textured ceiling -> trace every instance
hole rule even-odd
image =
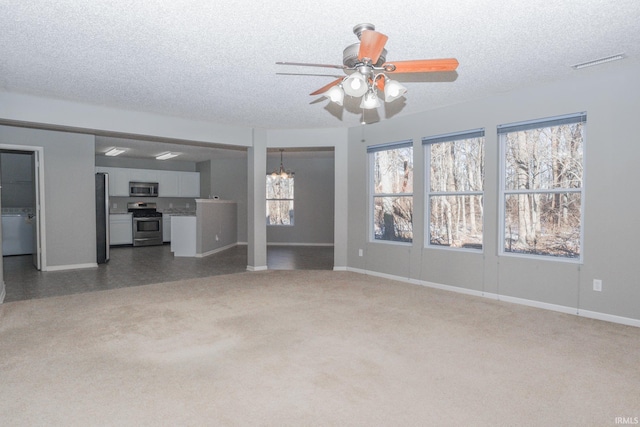
[[[577,73],[570,65],[620,53],[637,60],[640,53],[640,3],[636,0],[501,0],[427,0],[349,2],[334,0],[307,2],[296,0],[172,1],[130,0],[89,1],[77,0],[33,1],[0,0],[0,90],[58,98],[131,110],[136,110],[257,128],[311,128],[356,126],[362,113],[348,104],[344,109],[331,107],[326,99],[308,95],[335,78],[318,76],[280,76],[276,72],[340,74],[339,70],[274,65],[276,61],[341,64],[343,48],[358,40],[352,32],[353,25],[365,22],[375,23],[376,30],[389,36],[387,61],[455,57],[461,63],[456,73],[412,76],[407,82],[408,92],[403,98],[369,114],[367,121],[383,120],[558,79]]]

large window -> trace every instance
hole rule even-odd
[[[425,241],[427,245],[450,248],[483,249],[483,199],[484,177],[484,129],[424,138],[426,162],[429,169],[426,174],[427,180],[427,214],[428,222]]]
[[[583,196],[583,149],[586,127],[586,113],[571,115],[542,120],[498,126],[502,153],[502,190],[501,195],[502,223],[501,228],[503,245],[501,253],[508,253],[552,257],[564,259],[581,259]]]
[[[281,225],[290,226],[294,225],[294,173],[289,173],[284,175],[274,174],[266,175],[266,209],[267,225]]]
[[[412,242],[413,236],[413,149],[411,140],[397,143],[369,147],[371,184],[372,230],[373,239],[381,241]]]

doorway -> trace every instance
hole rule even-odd
[[[4,268],[5,258],[11,256],[30,257],[33,270],[42,270],[46,264],[44,254],[44,199],[43,195],[44,183],[42,157],[43,147],[32,147],[0,144],[0,209],[2,216],[2,221],[0,225],[0,255],[2,259],[2,265],[0,269],[0,302],[2,302],[6,293],[5,286],[5,275],[7,270]]]

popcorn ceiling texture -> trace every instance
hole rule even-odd
[[[459,59],[458,74],[413,76],[407,83],[406,99],[377,110],[380,118],[410,114],[575,75],[571,65],[623,52],[634,61],[640,52],[640,2],[633,0],[567,0],[562,2],[507,0],[370,1],[365,3],[331,0],[304,3],[298,0],[213,2],[207,1],[96,1],[64,0],[37,2],[0,1],[0,90],[69,100],[126,109],[257,128],[312,128],[357,126],[361,113],[355,102],[349,102],[340,110],[309,94],[335,78],[327,76],[279,76],[276,72],[340,74],[340,70],[274,65],[278,61],[342,64],[342,49],[358,40],[352,32],[353,25],[365,22],[375,23],[377,30],[389,36],[387,61],[452,57]]]

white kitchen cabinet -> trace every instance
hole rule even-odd
[[[163,215],[163,242],[170,242],[171,240],[171,216],[169,215]]]
[[[109,195],[119,197],[129,197],[129,169],[124,168],[104,167],[96,167],[96,172],[108,173],[109,178]]]
[[[116,245],[133,244],[132,214],[128,213],[126,214],[109,214],[110,230],[110,245]]]
[[[158,182],[158,170],[140,169],[129,169],[129,181],[138,182]]]
[[[196,216],[172,216],[172,227],[175,232],[171,244],[171,252],[173,252],[175,257],[195,257],[196,255],[197,231],[197,226]]]
[[[177,172],[173,171],[157,171],[157,175],[159,186],[159,197],[179,197],[179,188],[180,176]]]
[[[129,197],[129,177],[128,173],[126,169],[116,168],[112,168],[112,171],[109,175],[110,191],[110,195],[114,196],[125,197]]]
[[[189,197],[200,198],[200,172],[179,172],[179,197]]]
[[[144,169],[123,168],[113,167],[96,167],[96,172],[101,172],[109,174],[109,195],[117,197],[129,197],[129,182],[158,182],[159,197],[179,197],[200,198],[200,172],[172,171]]]

